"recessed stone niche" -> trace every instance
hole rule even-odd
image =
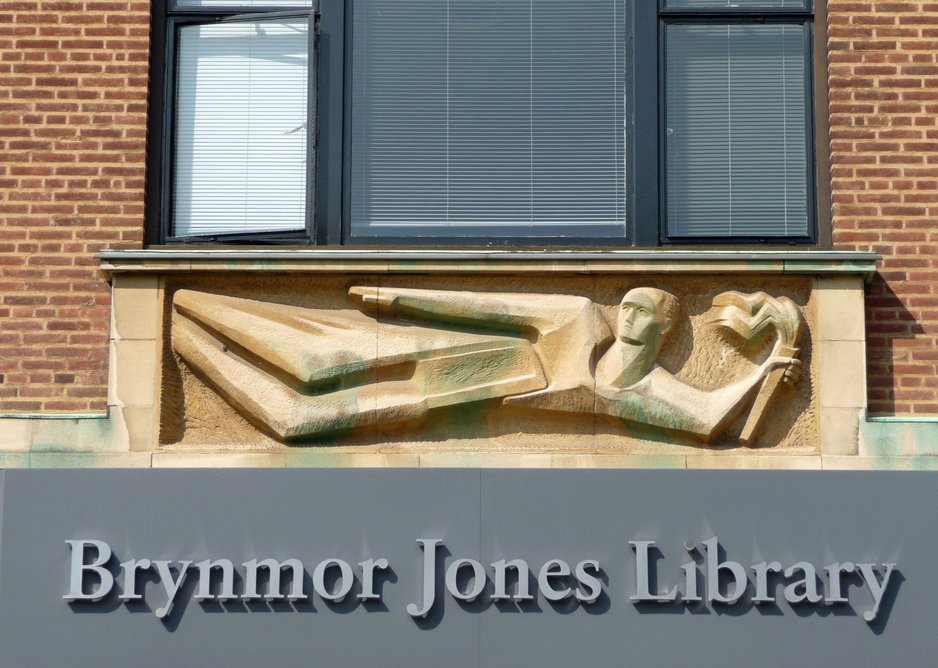
[[[569,466],[607,456],[665,456],[669,465],[744,465],[771,457],[772,466],[809,466],[822,455],[856,454],[858,418],[865,404],[863,285],[873,260],[833,253],[669,253],[665,252],[397,254],[307,251],[109,254],[103,259],[114,285],[113,400],[115,410],[135,412],[138,435],[131,448],[218,459],[246,453],[332,453],[343,456],[407,455],[456,466],[469,454],[473,465],[546,455]]]

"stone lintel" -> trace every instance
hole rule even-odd
[[[651,274],[668,273],[687,274],[858,275],[868,280],[875,274],[879,254],[863,252],[804,250],[502,250],[495,249],[475,250],[315,249],[281,249],[239,250],[213,249],[103,251],[99,256],[102,270],[109,276],[125,273],[235,272],[314,273],[432,273],[437,274],[494,273]]]

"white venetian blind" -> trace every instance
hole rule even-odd
[[[351,212],[352,233],[357,235],[556,236],[624,235],[625,218],[625,0],[384,0],[356,2],[353,26]]]
[[[667,213],[670,236],[707,237],[787,237],[808,235],[808,105],[806,93],[805,32],[803,25],[736,23],[728,24],[673,24],[666,27]]]
[[[180,27],[178,49],[172,208],[175,237],[224,233],[304,230],[306,214],[308,35],[308,18],[242,21]]]

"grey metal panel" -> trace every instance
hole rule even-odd
[[[701,666],[883,665],[932,666],[938,647],[933,608],[938,596],[938,525],[933,521],[938,475],[921,473],[582,471],[485,471],[461,470],[129,471],[7,471],[0,480],[4,517],[0,545],[0,666],[23,668],[57,665],[148,666],[449,666],[669,666],[689,662]],[[69,557],[65,539],[92,538],[108,541],[118,559],[232,559],[236,565],[251,558],[301,558],[310,574],[318,561],[335,556],[353,563],[371,557],[389,559],[394,575],[381,585],[382,602],[328,604],[316,596],[308,603],[199,603],[193,600],[194,580],[184,585],[183,599],[165,624],[152,613],[161,602],[157,582],[147,584],[145,603],[66,603]],[[850,606],[753,605],[746,596],[738,605],[668,603],[635,605],[628,600],[635,590],[634,557],[628,540],[656,540],[661,554],[656,563],[660,588],[679,582],[685,540],[698,543],[717,535],[727,557],[748,566],[760,560],[809,561],[820,567],[835,561],[897,562],[898,572],[873,626],[861,618],[870,598],[857,579],[849,588]],[[497,559],[525,558],[535,573],[547,559],[598,559],[607,580],[602,598],[592,606],[550,603],[540,596],[530,603],[491,603],[492,582],[480,599],[467,605],[441,593],[429,618],[415,622],[404,609],[420,597],[422,555],[416,538],[443,538],[449,554],[444,561],[471,556],[486,565]]]
[[[478,551],[478,471],[446,472],[418,478],[411,474],[375,471],[282,472],[271,474],[251,471],[95,472],[9,472],[6,494],[11,517],[3,532],[15,546],[5,556],[0,582],[0,667],[47,668],[54,665],[152,668],[170,666],[328,666],[332,668],[394,665],[388,657],[406,657],[407,666],[436,666],[454,656],[460,666],[461,657],[476,657],[479,617],[447,614],[446,623],[424,632],[403,610],[416,594],[421,554],[414,539],[427,532],[446,534],[451,549],[464,553]],[[61,599],[68,587],[65,538],[96,537],[109,542],[118,558],[192,559],[217,558],[301,558],[310,574],[316,562],[336,555],[354,563],[369,556],[389,558],[398,584],[384,584],[384,606],[328,605],[318,598],[292,609],[288,604],[205,604],[179,601],[165,624],[151,610],[162,603],[153,584],[148,589],[148,604],[129,608],[118,603],[69,605]],[[191,597],[195,583],[188,582],[182,592]]]
[[[567,481],[549,472],[490,472],[483,477],[483,553],[509,536],[517,556],[564,555],[572,561],[591,556],[605,566],[608,600],[600,600],[592,614],[582,608],[555,612],[543,604],[543,614],[487,616],[483,617],[483,666],[510,665],[501,658],[523,650],[524,665],[733,666],[886,665],[900,656],[902,666],[932,666],[938,643],[930,632],[921,633],[930,623],[929,603],[938,593],[938,580],[929,566],[938,538],[922,502],[938,498],[938,476],[871,474],[648,472],[625,473],[597,471],[579,474]],[[735,606],[629,603],[635,584],[629,539],[656,540],[662,558],[657,564],[660,590],[681,583],[680,565],[688,560],[683,541],[698,543],[717,535],[728,557],[748,566],[768,558],[787,566],[804,559],[820,567],[837,560],[896,561],[905,581],[900,584],[895,607],[871,629],[861,618],[867,600],[858,591],[856,608],[817,606],[797,608],[785,605],[758,607],[746,601]],[[524,488],[536,507],[518,504],[518,492]]]
[[[5,487],[4,487],[6,472],[5,470],[0,470],[0,573],[4,572],[3,571],[2,565],[4,553],[3,548],[3,537],[4,511]],[[2,578],[0,578],[0,608],[2,608],[3,597],[2,586]],[[2,639],[2,628],[0,628],[0,639]]]

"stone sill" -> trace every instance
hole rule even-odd
[[[515,455],[510,458],[493,459],[482,457],[475,453],[449,453],[437,456],[347,454],[341,457],[324,453],[292,454],[237,454],[220,457],[202,453],[172,454],[140,452],[90,453],[86,452],[42,452],[38,453],[0,453],[0,468],[186,468],[398,468],[442,468],[613,469],[679,469],[762,470],[813,470],[831,472],[847,470],[878,471],[938,471],[938,457],[906,457],[820,456],[804,457],[768,456],[737,458],[643,456],[638,455],[569,457],[544,455]]]
[[[18,412],[0,412],[0,420],[98,420],[107,419],[111,416],[108,411],[96,412],[32,412],[28,413]]]
[[[109,276],[120,273],[167,273],[200,271],[225,272],[349,273],[576,273],[580,274],[641,273],[719,274],[858,275],[869,281],[876,272],[877,253],[844,251],[766,250],[727,251],[713,250],[567,250],[563,251],[511,250],[437,250],[273,249],[251,250],[211,249],[102,251],[99,255],[101,269]]]

